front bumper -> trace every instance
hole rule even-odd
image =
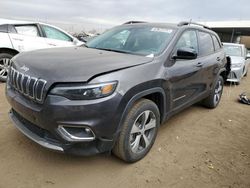
[[[114,144],[114,140],[116,136],[120,117],[119,113],[116,113],[121,97],[118,93],[111,96],[101,99],[90,101],[71,101],[63,97],[58,96],[48,95],[44,103],[45,104],[37,104],[27,99],[14,90],[7,87],[6,90],[6,96],[12,107],[9,115],[15,125],[22,133],[35,142],[46,148],[61,152],[79,155],[84,155],[86,156],[111,151]],[[89,127],[93,132],[95,136],[95,139],[91,141],[87,141],[71,142],[63,137],[58,130],[59,125],[75,126],[73,127],[82,126]]]
[[[231,68],[231,70],[228,76],[227,81],[232,82],[240,82],[242,77],[243,77],[243,67],[239,67],[241,68]]]
[[[65,151],[61,145],[61,144],[54,142],[44,138],[38,134],[35,133],[24,124],[15,116],[13,111],[11,110],[9,114],[10,119],[12,120],[17,129],[30,139],[37,143],[38,144],[46,148],[61,152]]]

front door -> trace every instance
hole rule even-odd
[[[180,59],[176,60],[172,66],[168,68],[167,79],[170,83],[172,96],[171,94],[172,105],[171,107],[173,111],[174,110],[180,108],[189,102],[194,100],[204,91],[206,86],[203,82],[202,75],[202,66],[199,58],[192,60],[184,60]],[[181,36],[176,45],[175,50],[176,51],[181,48],[191,48],[195,50],[198,55],[198,45],[197,32],[194,30],[186,30]]]
[[[62,47],[75,46],[74,41],[73,43],[73,38],[72,38],[65,33],[56,28],[46,25],[41,25],[41,27],[45,34],[45,40],[48,47],[48,48],[57,47]]]

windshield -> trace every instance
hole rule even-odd
[[[224,44],[224,48],[226,53],[226,55],[233,56],[243,56],[242,53],[242,48],[240,46],[228,45]]]
[[[163,27],[141,26],[129,25],[131,26],[125,26],[119,27],[112,29],[93,39],[86,44],[87,47],[92,48],[107,50],[119,52],[124,53],[128,53],[146,56],[150,55],[152,56],[156,55],[160,53],[165,49],[174,33],[174,29],[170,28]]]

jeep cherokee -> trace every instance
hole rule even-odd
[[[18,129],[33,141],[47,148],[67,153],[81,155],[90,155],[112,151],[115,155],[127,162],[134,162],[143,158],[150,150],[155,140],[159,126],[176,113],[193,104],[201,101],[207,108],[215,108],[220,101],[223,89],[223,84],[226,77],[226,57],[218,35],[205,26],[193,23],[183,22],[176,24],[166,24],[130,22],[111,29],[87,43],[85,47],[74,47],[40,50],[22,53],[13,58],[6,86],[6,96],[12,108],[9,115]]]

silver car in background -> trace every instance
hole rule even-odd
[[[227,81],[231,82],[235,82],[236,84],[240,84],[242,77],[247,76],[249,61],[247,57],[247,50],[244,44],[227,43],[223,43],[226,54],[226,55],[230,56],[231,60],[231,71],[228,77]]]

